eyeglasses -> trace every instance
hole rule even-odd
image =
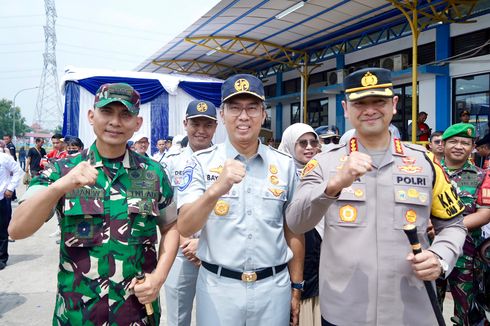
[[[317,139],[309,140],[304,139],[297,142],[297,145],[298,143],[300,147],[304,149],[307,148],[308,144],[312,147],[318,147],[319,143],[319,141]]]
[[[337,137],[332,137],[330,138],[324,138],[324,144],[328,144],[332,143],[334,144],[338,144],[340,139]]]
[[[442,142],[442,140],[438,139],[440,140],[433,140],[432,142],[437,145],[441,144]]]
[[[244,109],[249,118],[250,117],[259,117],[262,112],[262,106],[257,104],[258,105],[250,105],[246,107],[242,107],[238,105],[233,104],[225,106],[227,110],[231,116],[236,117],[240,116]]]

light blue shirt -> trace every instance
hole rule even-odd
[[[292,197],[298,181],[296,173],[296,168],[292,159],[289,155],[263,145],[259,143],[258,153],[248,160],[243,156],[227,140],[223,143],[195,153],[192,162],[183,172],[192,170],[191,180],[188,185],[179,187],[178,195],[178,207],[196,201],[217,179],[226,159],[235,159],[241,161],[246,167],[246,175],[240,183],[234,184],[230,191],[219,199],[202,230],[198,248],[197,255],[200,259],[209,263],[220,265],[229,269],[240,271],[255,270],[272,266],[280,265],[289,261],[293,257],[292,252],[287,245],[284,234],[285,210]],[[216,208],[220,205],[221,209]]]

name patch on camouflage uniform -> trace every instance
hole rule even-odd
[[[91,198],[100,199],[104,198],[105,190],[104,192],[104,189],[91,188],[84,187],[75,189],[71,192],[66,194],[64,198],[76,198],[80,197]]]

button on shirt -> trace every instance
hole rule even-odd
[[[235,270],[253,270],[282,264],[288,262],[292,257],[292,251],[288,248],[284,235],[284,212],[291,199],[297,183],[296,169],[290,156],[259,144],[258,153],[248,159],[239,154],[227,139],[226,142],[195,153],[192,163],[186,167],[190,174],[191,180],[189,184],[178,188],[178,207],[195,201],[215,182],[223,168],[225,160],[231,158],[241,161],[246,167],[246,175],[240,183],[234,184],[227,194],[220,197],[201,232],[197,255],[201,260]]]
[[[19,163],[16,162],[10,154],[2,153],[0,151],[0,200],[3,200],[5,191],[8,190],[13,192],[15,190],[24,174],[24,173],[20,167]]]

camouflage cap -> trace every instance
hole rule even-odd
[[[452,137],[462,137],[475,139],[475,129],[473,125],[468,123],[456,123],[447,128],[444,132],[442,136],[442,140],[446,140]]]
[[[111,84],[110,83],[101,85],[95,95],[94,108],[100,108],[109,104],[113,102],[119,102],[126,106],[129,111],[134,115],[138,115],[139,111],[140,103],[140,94],[133,87],[128,84],[124,83],[117,83]]]

